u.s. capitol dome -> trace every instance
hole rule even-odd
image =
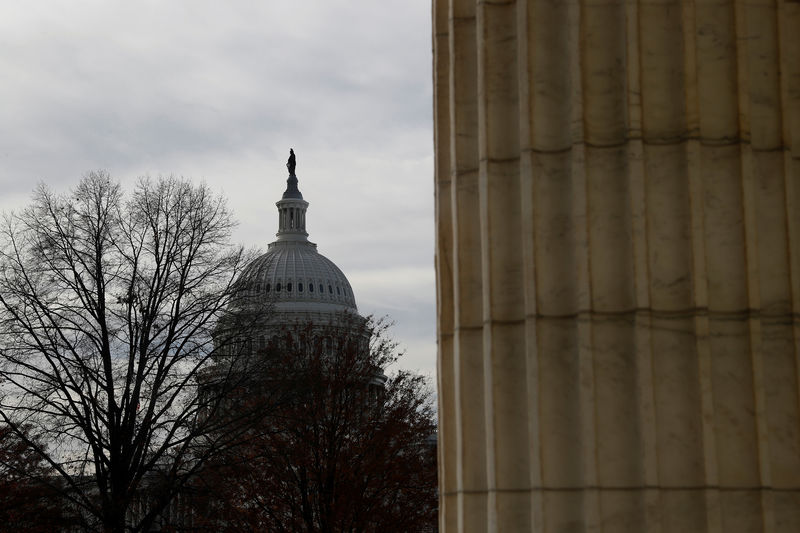
[[[306,229],[306,214],[308,205],[298,188],[298,180],[291,168],[285,192],[276,204],[278,211],[278,230],[275,241],[268,245],[268,250],[249,265],[240,277],[240,287],[258,300],[271,306],[271,311],[277,321],[286,321],[291,315],[303,314],[296,319],[311,319],[325,317],[327,323],[331,315],[346,314],[358,315],[358,310],[352,288],[344,273],[330,260],[318,252],[317,245],[309,241]]]
[[[238,279],[236,293],[232,298],[234,312],[220,331],[232,324],[235,338],[228,349],[222,349],[220,353],[235,353],[240,350],[247,354],[268,353],[269,344],[287,331],[295,331],[301,335],[309,328],[313,336],[325,341],[326,351],[350,338],[358,339],[366,357],[369,349],[370,321],[359,314],[352,288],[344,273],[329,259],[318,252],[317,245],[309,241],[306,229],[306,216],[308,205],[298,188],[298,181],[292,164],[289,168],[286,190],[276,205],[278,209],[278,230],[275,241],[270,243],[266,252],[252,261]],[[369,387],[383,388],[387,379],[381,368],[375,368],[369,380]],[[243,335],[237,331],[240,317],[252,324],[252,330]]]

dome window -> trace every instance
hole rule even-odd
[[[339,286],[337,286],[336,289],[337,295],[341,295],[341,292]]]
[[[271,288],[271,287],[270,283],[267,283],[265,287],[265,292],[269,293]]]
[[[303,292],[303,284],[304,283],[300,282],[298,284],[298,290],[299,292]]]
[[[333,294],[333,289],[331,285],[328,285],[329,293],[332,294]]]
[[[255,290],[257,292],[261,292],[261,285],[259,282],[257,285],[256,283]]]
[[[281,283],[277,283],[276,286],[276,292],[280,292],[281,290]]]
[[[324,288],[323,284],[320,284],[319,287],[319,291],[320,293],[324,293]]]
[[[292,291],[292,284],[293,283],[289,282],[287,284],[287,291],[290,292]]]
[[[314,285],[313,283],[309,283],[309,292],[314,292]]]

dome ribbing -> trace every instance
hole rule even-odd
[[[276,310],[341,311],[345,310],[357,312],[356,302],[349,282],[341,270],[332,261],[316,251],[316,245],[309,242],[285,241],[277,241],[271,244],[267,252],[253,261],[243,274],[244,285],[255,294],[275,304]]]

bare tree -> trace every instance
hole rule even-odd
[[[253,360],[240,351],[241,340],[268,310],[246,300],[246,291],[237,291],[236,279],[253,255],[229,244],[234,223],[223,199],[182,179],[142,179],[128,197],[106,172],[89,173],[69,195],[57,195],[40,185],[28,209],[6,216],[0,243],[0,419],[11,428],[28,428],[16,435],[58,475],[72,504],[94,528],[106,531],[146,530],[204,462],[236,439],[233,416],[214,416]],[[145,509],[131,510],[144,486],[157,478],[158,489]],[[215,383],[197,394],[202,381]]]

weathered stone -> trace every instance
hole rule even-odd
[[[674,1],[434,0],[434,90],[439,361],[441,530],[445,531],[640,532],[800,532],[800,30],[800,3],[792,1]]]

